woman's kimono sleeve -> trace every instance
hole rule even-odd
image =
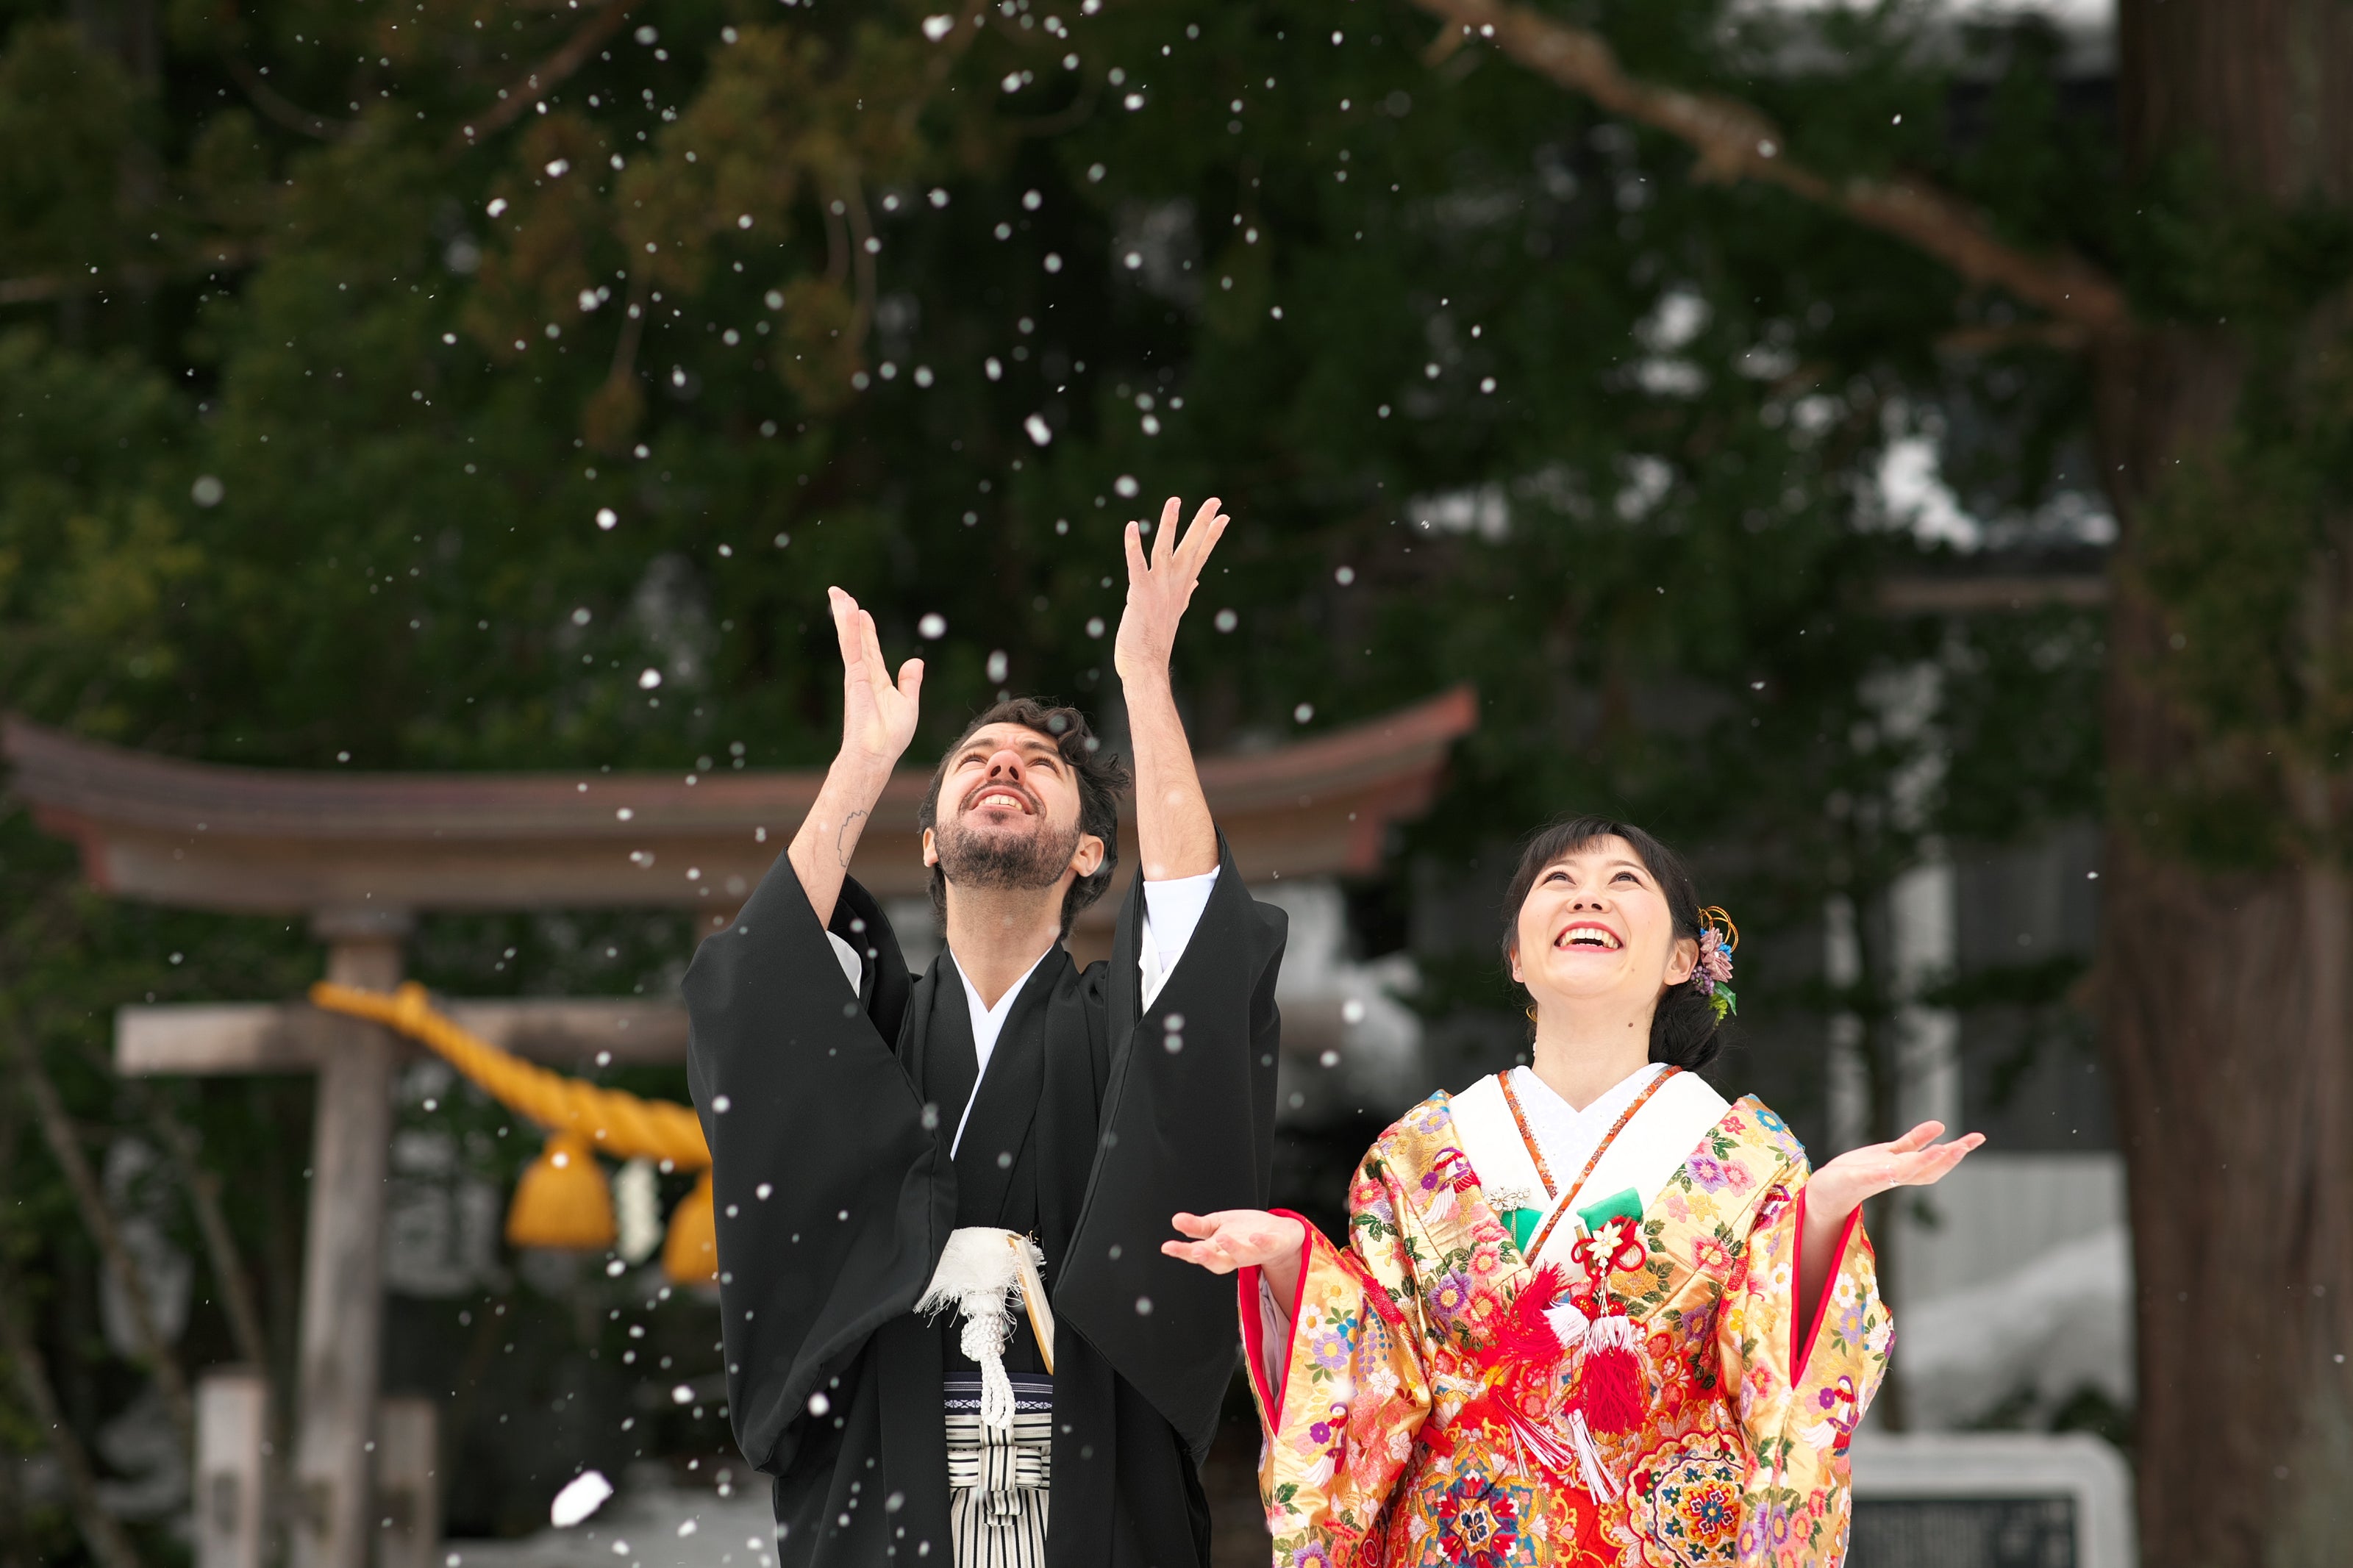
[[[1719,1352],[1726,1383],[1750,1451],[1736,1559],[1741,1564],[1789,1568],[1842,1559],[1852,1514],[1850,1438],[1885,1373],[1893,1338],[1892,1319],[1878,1292],[1874,1256],[1856,1210],[1838,1237],[1835,1266],[1809,1323],[1799,1320],[1797,1276],[1808,1173],[1801,1155],[1782,1168],[1755,1208],[1744,1250],[1727,1283],[1719,1328]]]
[[[1410,1211],[1378,1148],[1366,1158],[1351,1187],[1351,1247],[1338,1249],[1308,1223],[1296,1297],[1289,1305],[1287,1342],[1281,1312],[1261,1312],[1260,1271],[1243,1270],[1240,1279],[1246,1358],[1266,1437],[1261,1463],[1261,1490],[1277,1560],[1289,1561],[1303,1548],[1315,1548],[1331,1568],[1353,1568],[1379,1548],[1382,1515],[1430,1406],[1431,1394],[1422,1353],[1423,1321],[1411,1240],[1399,1225]]]

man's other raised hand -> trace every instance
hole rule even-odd
[[[882,656],[874,618],[838,586],[827,590],[844,668],[843,742],[814,802],[786,853],[820,925],[829,921],[860,835],[897,762],[913,738],[923,664],[913,658],[901,666],[894,682]]]
[[[923,663],[920,658],[906,659],[893,679],[881,653],[875,620],[850,595],[836,586],[828,590],[844,669],[844,706],[841,752],[844,758],[879,764],[886,770],[895,764],[911,742],[916,726]]]
[[[1219,511],[1220,502],[1215,496],[1205,501],[1178,538],[1181,500],[1173,496],[1166,502],[1148,552],[1142,541],[1140,525],[1131,521],[1124,535],[1129,578],[1128,593],[1114,647],[1114,668],[1124,683],[1164,674],[1168,668],[1176,631],[1210,553],[1230,519]]]
[[[1126,603],[1115,642],[1114,663],[1127,707],[1136,789],[1138,844],[1144,877],[1149,881],[1177,879],[1215,872],[1219,863],[1216,828],[1202,792],[1171,688],[1169,666],[1176,633],[1211,551],[1229,521],[1214,496],[1203,504],[1179,539],[1180,500],[1173,496],[1166,503],[1148,554],[1137,522],[1129,522],[1124,538],[1130,577]]]

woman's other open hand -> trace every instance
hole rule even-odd
[[[1175,1228],[1190,1239],[1163,1242],[1163,1254],[1200,1266],[1222,1276],[1247,1268],[1294,1262],[1304,1239],[1304,1226],[1294,1218],[1255,1210],[1226,1210],[1201,1216],[1181,1212],[1171,1220]]]

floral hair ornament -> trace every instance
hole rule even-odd
[[[1740,941],[1736,926],[1723,907],[1710,906],[1700,911],[1701,932],[1697,963],[1688,983],[1708,1001],[1717,1024],[1736,1012],[1736,996],[1730,985],[1734,972],[1731,955]]]

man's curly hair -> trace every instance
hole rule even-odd
[[[1067,892],[1061,913],[1061,934],[1067,939],[1077,914],[1100,898],[1109,886],[1118,861],[1118,805],[1131,781],[1127,767],[1115,756],[1103,751],[1081,710],[1023,696],[996,704],[973,719],[942,756],[919,811],[919,828],[935,827],[939,797],[948,765],[979,730],[996,724],[1015,724],[1051,739],[1077,783],[1080,801],[1080,828],[1104,843],[1104,858],[1092,874],[1076,879]],[[931,867],[930,895],[935,913],[944,922],[946,879],[941,866]]]

